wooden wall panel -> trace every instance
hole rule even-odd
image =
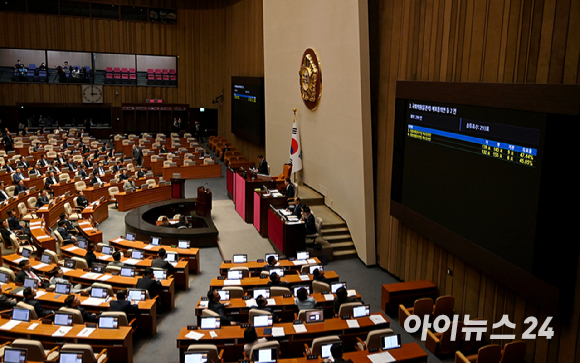
[[[0,12],[0,32],[7,35],[0,38],[0,47],[18,48],[161,55],[173,55],[178,57],[178,88],[114,86],[104,86],[104,102],[120,108],[123,103],[143,102],[148,98],[160,98],[169,103],[188,104],[192,107],[217,108],[211,101],[223,92],[225,97],[218,113],[219,134],[227,137],[248,160],[257,160],[256,156],[264,152],[264,148],[235,138],[230,131],[230,79],[231,75],[264,77],[262,19],[262,1],[253,0],[181,1],[118,0],[118,4],[177,8],[178,25],[166,25],[154,23],[52,16],[35,14]],[[0,106],[14,106],[18,102],[43,103],[81,103],[81,85],[46,85],[0,84]]]
[[[580,84],[580,2],[572,0],[431,0],[427,1],[369,0],[369,8],[379,12],[370,17],[371,49],[376,49],[377,54],[370,53],[376,66],[371,85],[373,104],[373,135],[375,155],[375,181],[377,254],[380,265],[403,280],[430,279],[438,285],[441,294],[450,294],[456,298],[456,312],[487,319],[489,327],[506,313],[516,326],[514,332],[518,338],[527,327],[523,322],[528,316],[536,316],[541,324],[548,314],[525,298],[510,290],[422,236],[390,215],[390,194],[395,91],[397,80],[437,81]],[[577,279],[573,313],[563,321],[555,319],[551,325],[556,335],[551,339],[527,340],[527,362],[580,362],[580,270]],[[447,275],[447,269],[453,270],[453,276]],[[513,333],[507,327],[502,333]],[[505,344],[504,340],[493,343]]]

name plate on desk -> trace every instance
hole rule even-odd
[[[181,174],[179,173],[173,173],[172,176],[172,178],[176,179],[180,179],[181,178]]]

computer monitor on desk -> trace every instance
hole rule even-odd
[[[208,352],[186,352],[184,356],[184,363],[207,363],[208,361]]]

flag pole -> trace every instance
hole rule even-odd
[[[297,109],[295,108],[293,108],[294,117],[293,120],[293,127],[296,119],[296,117]],[[293,183],[294,182],[296,184],[297,175],[295,174],[298,174],[294,172],[292,173],[294,177]]]

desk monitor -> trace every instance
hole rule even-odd
[[[163,280],[167,279],[167,271],[165,270],[153,270],[154,275],[157,280]]]
[[[276,362],[277,360],[277,349],[275,348],[265,348],[261,349],[258,349],[253,351],[253,356],[252,358],[253,362],[258,363],[265,363]]]
[[[92,287],[91,290],[91,297],[95,298],[99,298],[104,299],[108,296],[108,293],[106,288],[96,287]]]
[[[247,261],[247,255],[243,254],[234,254],[232,259],[233,263],[246,263]]]
[[[54,325],[67,326],[72,326],[73,324],[73,314],[66,313],[60,312],[55,312],[54,317]]]
[[[7,283],[9,282],[9,278],[8,274],[0,272],[0,283]]]
[[[135,241],[136,239],[136,235],[133,233],[128,233],[127,232],[125,240],[126,239],[128,241]]]
[[[24,257],[29,258],[31,254],[31,250],[27,248],[23,248],[21,254]]]
[[[263,261],[267,262],[269,257],[271,256],[275,257],[275,258],[278,262],[279,258],[279,255],[276,253],[267,253],[269,254],[265,254],[265,260]]]
[[[70,292],[71,288],[69,284],[57,283],[55,285],[55,293],[60,294],[70,294]]]
[[[174,253],[172,253],[168,252],[164,260],[170,262],[178,262],[178,254]]]
[[[270,313],[266,315],[254,315],[253,318],[253,326],[257,328],[258,327],[272,327],[273,325],[273,317]]]
[[[81,240],[79,240],[78,243],[78,247],[84,249],[88,248],[87,247],[87,241]]]
[[[146,299],[146,290],[142,289],[129,289],[128,292],[128,300],[133,301],[145,301]]]
[[[241,280],[243,277],[243,272],[239,270],[229,270],[227,273],[227,279],[230,280]]]
[[[220,319],[219,317],[201,317],[201,321],[200,328],[203,330],[208,330],[219,329],[221,328]]]
[[[151,237],[150,242],[151,245],[156,246],[160,246],[161,244],[161,238],[159,237]]]
[[[127,277],[135,277],[135,268],[131,267],[127,267],[123,266],[121,269],[120,274],[120,276]]]
[[[321,347],[321,358],[324,359],[331,358],[331,348],[334,343],[326,343],[328,344],[323,344]]]
[[[7,363],[24,363],[26,362],[27,350],[26,348],[14,348],[6,347],[4,350],[4,362]]]
[[[134,259],[142,260],[144,258],[144,254],[143,251],[141,251],[133,250],[131,254],[131,258]]]
[[[360,305],[362,306],[357,306],[353,307],[353,312],[352,317],[355,318],[365,317],[370,315],[370,305]]]
[[[284,275],[284,269],[282,268],[277,268],[275,269],[270,269],[269,272],[270,276],[272,273],[276,273],[279,277],[283,277]]]
[[[93,263],[91,267],[91,272],[98,273],[104,273],[106,268],[107,267],[103,264],[99,263]]]
[[[30,311],[26,309],[16,308],[14,308],[12,312],[12,320],[16,320],[20,321],[29,322],[30,320]]]
[[[381,342],[382,350],[387,350],[391,349],[400,348],[401,346],[401,335],[399,334],[388,334],[390,335],[385,335],[381,337]]]
[[[347,288],[347,286],[346,282],[335,282],[331,283],[331,293],[334,294],[335,294],[338,289],[342,287]]]
[[[189,249],[190,247],[190,241],[186,240],[178,240],[178,248],[183,249]]]
[[[184,356],[184,363],[207,363],[208,361],[208,352],[186,352]]]
[[[324,317],[323,310],[321,309],[316,309],[318,310],[307,311],[305,314],[305,319],[306,323],[317,323],[322,322],[324,321]]]
[[[270,289],[254,289],[253,292],[253,298],[256,299],[260,296],[261,296],[267,299],[270,298]]]
[[[311,265],[313,266],[309,266],[309,274],[312,275],[313,275],[313,273],[317,268],[320,272],[324,271],[322,265]]]
[[[98,322],[98,328],[101,329],[118,329],[119,327],[119,318],[115,316],[116,317],[110,316],[100,316]]]
[[[77,261],[69,258],[66,258],[64,261],[64,266],[67,268],[71,269],[75,269]]]
[[[73,351],[64,351],[66,352],[61,351],[60,354],[59,359],[59,363],[83,363],[83,352]]]
[[[101,252],[106,255],[112,255],[114,252],[114,250],[112,246],[103,246]]]
[[[37,285],[36,280],[31,278],[25,278],[23,285],[25,287],[35,288]]]
[[[229,301],[230,299],[230,291],[228,290],[217,290],[217,291],[220,296],[220,300],[223,301]]]
[[[305,260],[309,259],[309,252],[305,251],[299,251],[298,253],[297,251],[297,255],[296,259],[299,260]]]
[[[51,264],[51,260],[52,260],[50,255],[46,254],[42,254],[40,261],[43,263],[47,264]]]
[[[305,288],[307,291],[307,295],[310,295],[311,291],[310,286],[302,285],[298,286],[294,286],[293,289],[293,293],[295,297],[297,296],[297,292],[302,288]]]

